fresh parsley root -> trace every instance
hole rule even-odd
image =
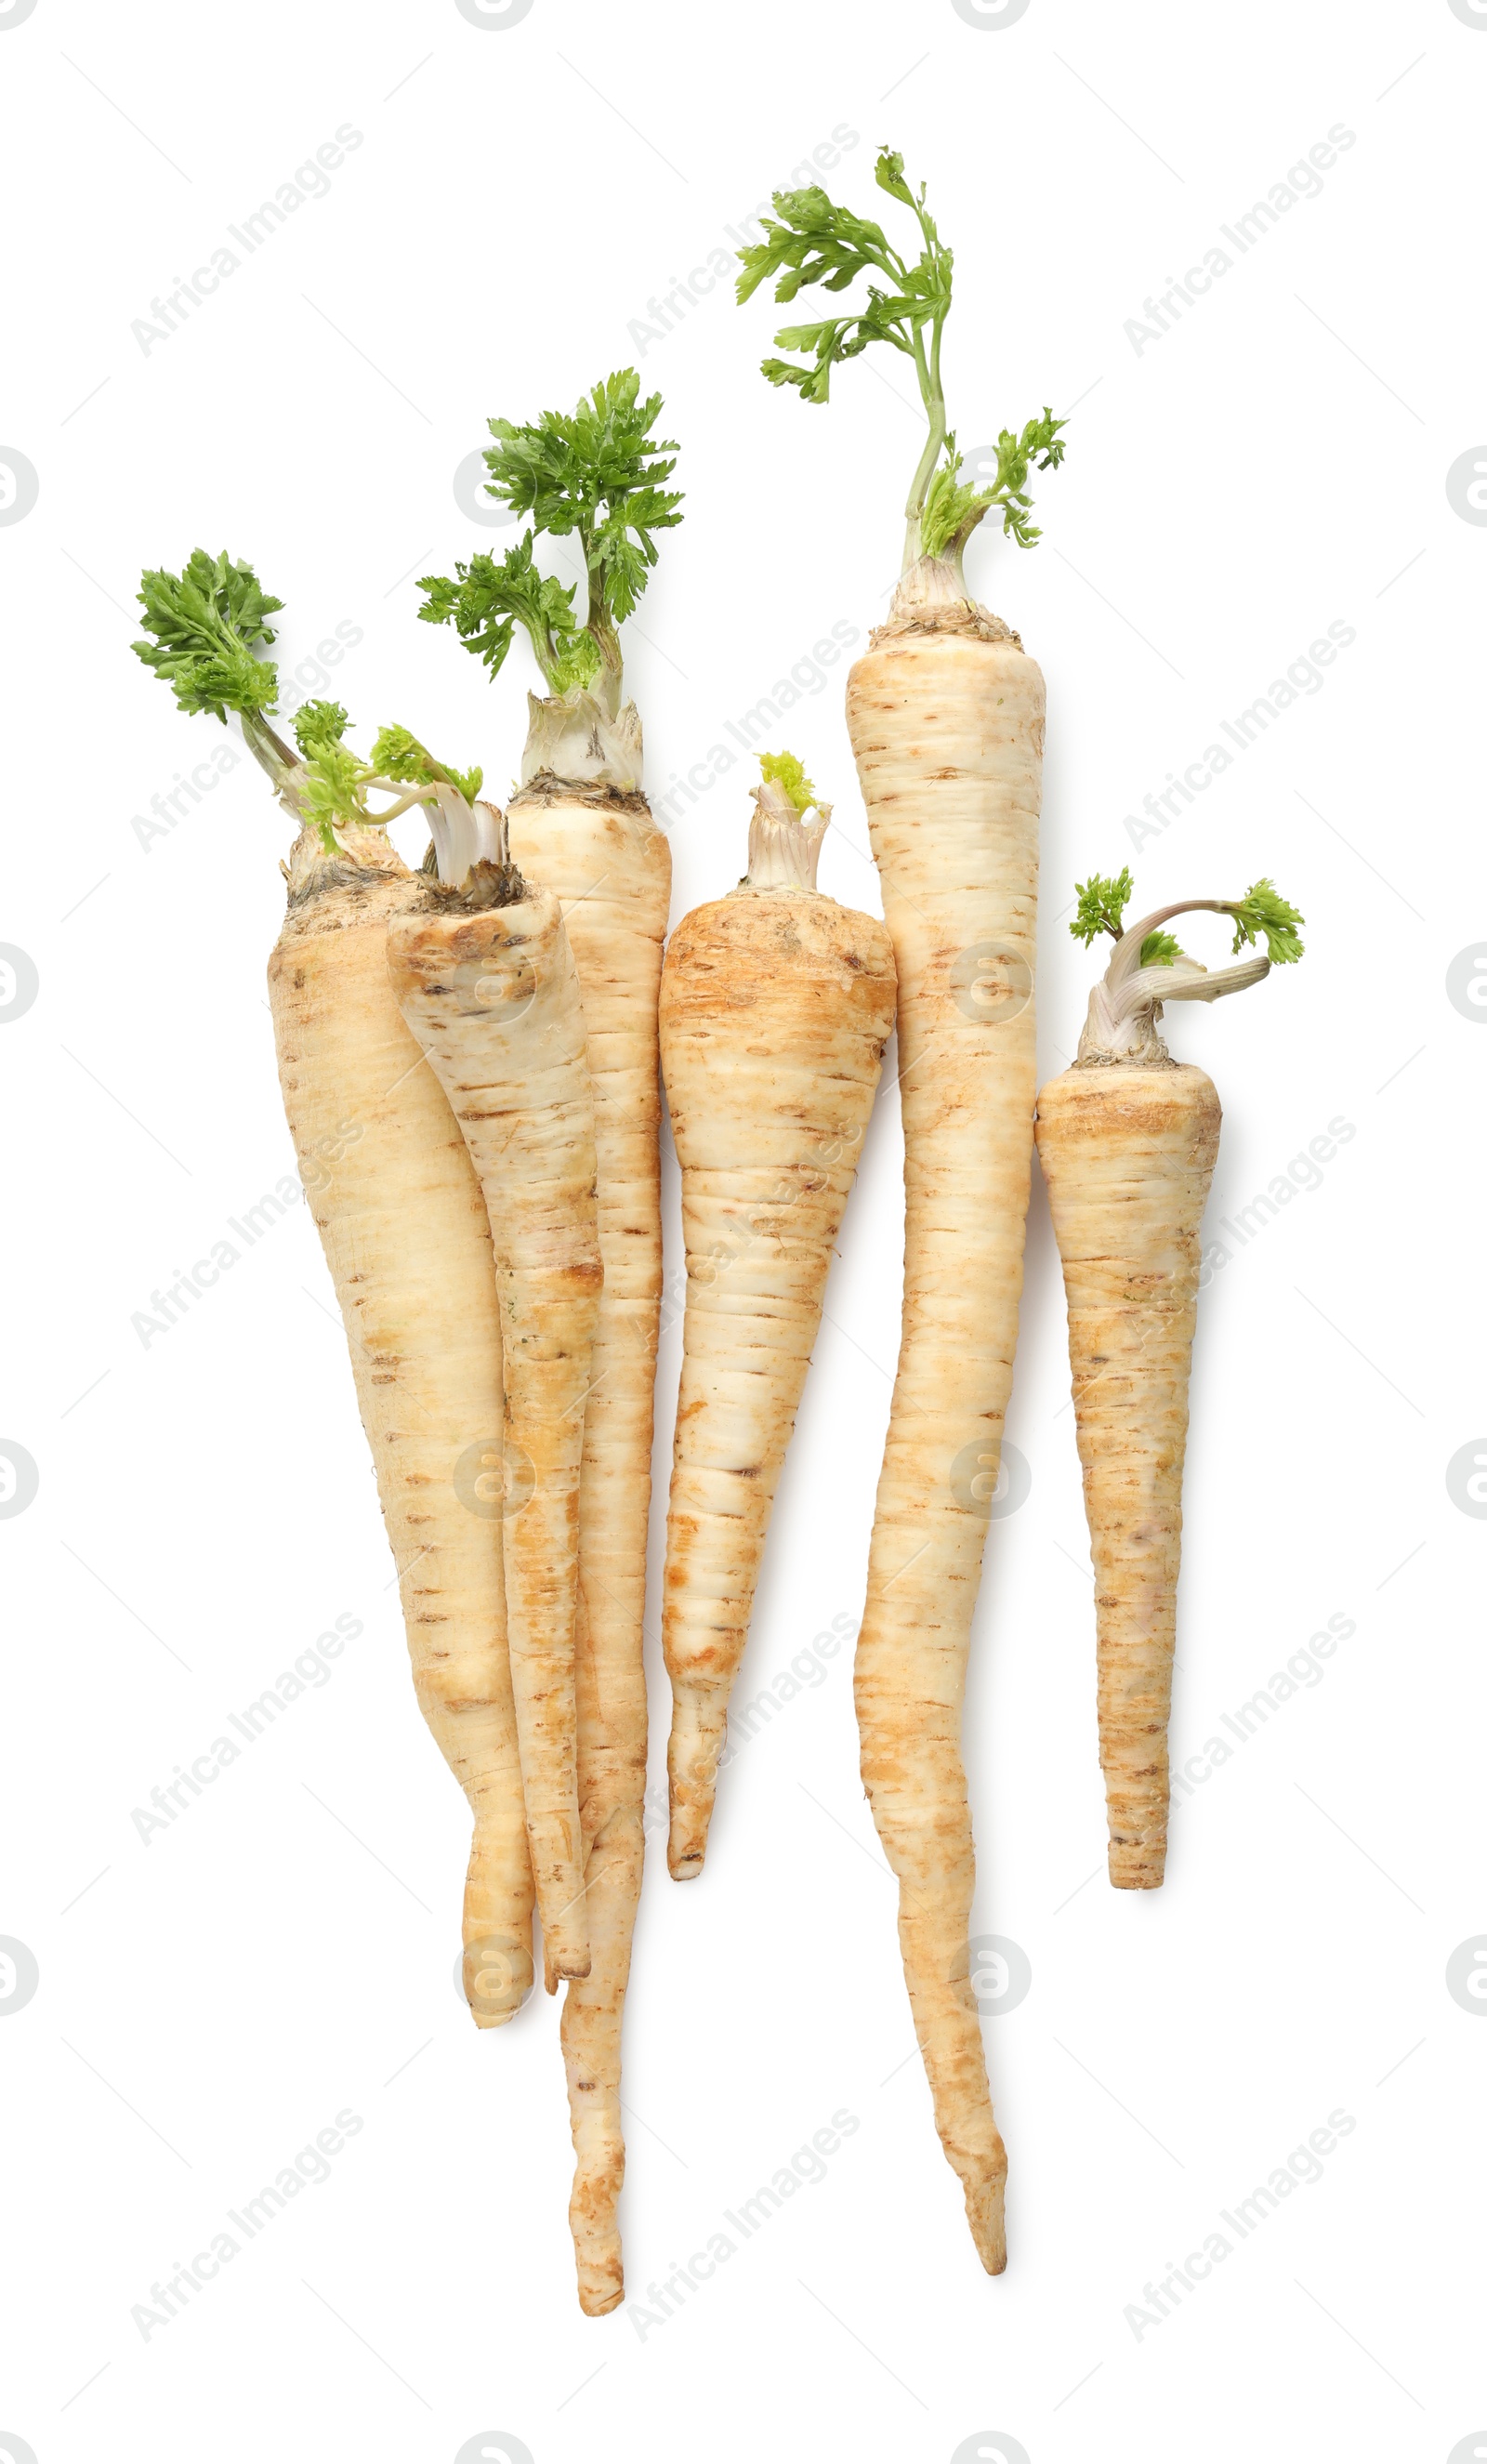
[[[1200,1226],[1217,1152],[1221,1110],[1213,1083],[1199,1067],[1170,1063],[1156,1026],[1165,1001],[1214,1001],[1245,988],[1303,955],[1297,929],[1304,920],[1263,878],[1237,899],[1183,901],[1124,927],[1132,887],[1128,870],[1076,885],[1078,908],[1069,931],[1088,946],[1104,933],[1117,943],[1104,977],[1094,990],[1076,1065],[1044,1086],[1038,1099],[1037,1140],[1064,1272],[1076,1425],[1095,1573],[1100,1752],[1107,1801],[1109,1879],[1117,1889],[1155,1889],[1164,1881],[1170,1793],[1167,1737],[1174,1647],[1190,1369],[1199,1275]],[[1235,954],[1264,940],[1265,952],[1210,973],[1161,928],[1173,916],[1198,910],[1233,917]]]
[[[894,1018],[894,967],[887,932],[880,920],[841,906],[816,889],[816,861],[829,818],[796,756],[762,755],[746,878],[723,899],[693,909],[669,936],[661,989],[662,1065],[678,1160],[689,1271],[664,1582],[663,1646],[671,1687],[668,1866],[674,1879],[690,1880],[702,1871],[733,1686],[744,1649],[774,1501],[820,1323],[826,1282]]]
[[[655,1378],[662,1284],[657,1001],[670,895],[670,848],[644,803],[641,717],[625,694],[622,632],[654,572],[662,535],[680,523],[682,496],[669,488],[677,447],[655,436],[664,405],[626,368],[595,385],[571,413],[546,411],[530,424],[490,420],[489,491],[530,525],[502,559],[481,554],[424,582],[423,619],[449,627],[492,678],[501,671],[518,631],[527,639],[544,692],[531,695],[520,787],[507,810],[512,852],[526,878],[557,893],[579,972],[594,1095],[599,1239],[604,1272],[583,1429],[579,1543],[585,1641],[579,1660],[579,1762],[591,1970],[564,1995],[562,2033],[576,2165],[570,2211],[581,2308],[591,2316],[613,2310],[624,2294],[618,2206],[625,2163],[620,2078],[623,2016],[643,1859],[647,1727],[643,1638]],[[543,539],[568,539],[581,558],[584,598],[536,566]]]
[[[770,281],[781,306],[812,288],[857,298],[839,313],[779,330],[764,377],[821,406],[838,366],[879,345],[912,363],[928,428],[905,505],[902,571],[888,617],[848,676],[847,715],[896,962],[907,1197],[905,1302],[898,1375],[876,1507],[856,1682],[864,1779],[888,1862],[899,1881],[899,1932],[907,1983],[943,2147],[963,2185],[973,2238],[989,2273],[1005,2267],[1005,2153],[993,2113],[967,1946],[975,1867],[959,1730],[971,1632],[1011,1382],[1020,1288],[1036,1078],[1032,999],[1044,682],[1013,632],[971,597],[961,562],[967,541],[989,516],[1018,547],[1037,543],[1029,481],[1063,459],[1063,423],[1049,409],[1000,434],[987,483],[971,485],[949,421],[942,362],[954,260],[899,153],[884,148],[875,174],[905,244],[816,187],[777,194],[760,243],[741,251],[740,301]]]
[[[140,591],[149,637],[135,648],[187,712],[237,724],[298,832],[289,860],[289,907],[268,971],[280,1085],[300,1175],[347,1330],[352,1371],[402,1594],[415,1691],[422,1713],[472,1810],[473,1831],[464,1903],[465,1983],[477,2025],[497,2026],[515,2014],[531,1987],[533,1883],[508,1648],[499,1507],[487,1504],[501,1476],[501,1333],[489,1225],[479,1186],[441,1089],[404,1023],[386,976],[387,924],[425,895],[365,803],[376,776],[343,746],[346,712],[331,702],[308,703],[295,714],[292,747],[269,720],[278,696],[269,619],[280,610],[245,563],[196,552],[180,574],[146,572]],[[390,767],[423,794],[463,798],[448,775],[399,730]]]

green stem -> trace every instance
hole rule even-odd
[[[304,776],[303,764],[259,711],[237,713],[243,737],[251,753],[270,779],[281,802],[296,818],[303,818],[298,790]]]
[[[558,660],[555,643],[549,627],[523,621],[534,654],[549,693],[556,693]]]
[[[921,519],[929,484],[937,466],[947,432],[947,415],[939,370],[942,319],[934,319],[930,353],[927,362],[920,328],[913,332],[913,355],[929,427],[927,441],[916,469],[906,507],[906,532],[902,569],[907,574],[921,558]]]
[[[383,827],[418,804],[427,803],[435,800],[435,790],[429,786],[418,787],[405,792],[395,783],[373,778],[362,781],[363,792],[370,790],[392,795],[396,800],[391,806],[377,814],[367,813],[366,818],[369,826]]]
[[[601,668],[589,689],[611,718],[618,715],[622,701],[623,664],[619,633],[610,617],[604,602],[601,567],[591,567],[585,628],[599,650]]]

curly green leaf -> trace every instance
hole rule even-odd
[[[1075,938],[1089,946],[1102,931],[1119,941],[1124,932],[1123,914],[1134,891],[1129,867],[1111,878],[1093,874],[1086,884],[1076,883],[1077,912],[1068,928]]]
[[[225,724],[229,709],[250,716],[274,708],[278,697],[275,664],[254,656],[258,645],[272,645],[275,634],[267,621],[284,603],[266,594],[247,562],[196,550],[179,576],[161,569],[144,571],[138,598],[144,610],[144,627],[156,638],[132,645],[141,661],[172,686],[179,707],[187,714],[209,713]]]
[[[779,754],[762,754],[758,757],[763,778],[766,781],[778,781],[798,814],[818,804],[817,790],[808,778],[798,758],[787,751]]]
[[[1226,910],[1236,917],[1235,953],[1264,935],[1269,958],[1273,964],[1294,963],[1302,957],[1304,948],[1295,930],[1306,919],[1276,891],[1273,881],[1266,876],[1252,886],[1240,899]]]

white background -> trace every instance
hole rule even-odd
[[[1,2455],[1444,2459],[1487,2451],[1481,2299],[1482,2023],[1446,1991],[1448,1957],[1487,1919],[1482,1870],[1483,1541],[1447,1493],[1447,1462],[1486,1429],[1474,1194],[1485,1043],[1445,993],[1449,962],[1486,926],[1476,687],[1486,535],[1452,509],[1446,474],[1484,436],[1479,267],[1487,16],[1436,0],[1259,0],[1242,11],[1034,0],[1017,23],[969,24],[949,0],[701,11],[538,0],[521,23],[471,24],[451,1],[0,7],[7,348],[0,437],[40,478],[24,520],[0,528],[7,721],[3,938],[34,961],[39,996],[2,1039],[9,1110],[9,1305],[0,1431],[39,1465],[39,1493],[6,1524],[1,1932],[26,1944],[40,1986],[0,2027],[6,2119]],[[263,965],[278,925],[283,828],[247,760],[147,852],[132,819],[223,741],[130,655],[142,564],[178,564],[197,543],[251,561],[287,605],[280,652],[290,669],[342,621],[362,633],[332,688],[363,728],[402,718],[497,791],[513,774],[530,673],[520,646],[495,686],[416,621],[415,578],[499,537],[457,510],[451,477],[491,414],[567,405],[599,374],[636,359],[679,437],[684,525],[628,640],[654,791],[842,623],[881,617],[900,543],[898,511],[920,446],[903,363],[881,352],[843,370],[826,409],[774,394],[755,373],[775,315],[716,291],[647,339],[647,307],[839,126],[854,134],[828,186],[865,211],[874,147],[903,149],[956,250],[951,417],[975,445],[1049,403],[1072,412],[1067,466],[1038,488],[1046,539],[1034,555],[978,537],[975,587],[1018,628],[1048,677],[1041,983],[1044,1074],[1061,1067],[1079,1031],[1092,962],[1066,931],[1072,881],[1132,860],[1145,907],[1274,875],[1308,917],[1308,957],[1256,994],[1169,1020],[1173,1050],[1212,1068],[1226,1110],[1211,1226],[1341,1118],[1356,1134],[1215,1274],[1201,1301],[1173,1743],[1191,1758],[1331,1615],[1357,1631],[1176,1813],[1167,1888],[1117,1897],[1104,1882],[1090,1596],[1057,1262],[1037,1185],[1011,1436],[1031,1466],[1031,1495],[992,1528],[966,1718],[980,1873],[977,1923],[1030,1959],[1032,1990],[988,2020],[996,2110],[1010,2148],[1010,2263],[992,2282],[976,2263],[915,2058],[892,1903],[858,1778],[847,1653],[738,1753],[726,1773],[705,1879],[672,1887],[653,1838],[626,2030],[629,2176],[623,2210],[633,2297],[844,2107],[860,2124],[827,2167],[672,2318],[577,2311],[565,2211],[571,2165],[555,2006],[477,2035],[453,1990],[468,1815],[414,1709],[390,1567],[329,1283],[302,1208],[147,1350],[130,1328],[151,1292],[293,1162],[274,1079]],[[739,1701],[859,1607],[896,1338],[902,1228],[892,1053],[776,1518]],[[331,1681],[145,1848],[130,1815],[340,1613],[362,1621]],[[327,194],[303,206],[187,321],[146,352],[130,325],[345,122],[361,134]],[[364,2125],[308,2191],[148,2341],[130,2319],[342,2107]],[[1357,640],[1204,795],[1137,855],[1124,823],[1341,620]],[[1356,2123],[1329,2160],[1158,2325],[1135,2331],[1144,2291],[1339,2107]],[[1176,324],[1138,351],[1123,328],[1339,121],[1357,141]],[[842,715],[841,667],[777,732],[836,797],[822,885],[879,904]],[[742,870],[743,763],[672,830],[677,916]],[[679,1347],[659,1367],[657,1463],[665,1472]],[[652,1779],[668,1701],[654,1659]]]

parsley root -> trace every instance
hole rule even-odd
[[[673,1700],[669,1750],[671,1874],[680,1881],[699,1874],[703,1863],[731,1689],[744,1649],[769,1518],[821,1314],[826,1280],[893,1022],[894,964],[886,928],[816,891],[816,860],[829,818],[793,757],[764,757],[765,784],[755,789],[747,877],[724,899],[692,911],[672,933],[663,972],[660,1019],[663,1067],[681,1175],[688,1280],[683,1359],[668,1513],[663,1638]]]
[[[493,1241],[504,1364],[506,1450],[512,1507],[503,1528],[508,1636],[528,1833],[549,1978],[585,1976],[590,1963],[578,1791],[576,1654],[579,1466],[601,1273],[597,1236],[593,1115],[577,977],[556,898],[526,887],[503,855],[463,866],[436,834],[441,882],[426,887],[422,911],[396,917],[387,930],[387,965],[398,1002],[462,1130],[485,1199]]]
[[[740,300],[772,275],[781,303],[816,282],[838,294],[867,274],[867,307],[778,333],[778,345],[813,354],[810,364],[767,359],[765,377],[824,404],[833,367],[881,341],[912,361],[929,428],[908,496],[902,573],[888,617],[848,676],[847,715],[896,962],[907,1209],[902,1344],[875,1517],[855,1677],[864,1777],[887,1859],[900,1883],[899,1931],[908,1992],[944,2151],[962,2183],[974,2245],[989,2273],[1005,2267],[1005,2151],[993,2116],[968,1947],[974,1864],[960,1734],[969,1641],[987,1529],[987,1475],[995,1475],[1012,1376],[1030,1175],[1035,1078],[1032,985],[1044,696],[1042,676],[1013,632],[970,597],[960,563],[967,540],[988,513],[1000,512],[1004,535],[1032,546],[1028,473],[1061,461],[1061,425],[1050,412],[1000,436],[989,485],[971,486],[947,424],[940,348],[951,297],[951,257],[898,154],[884,149],[875,167],[878,187],[916,218],[921,254],[910,263],[875,224],[835,206],[820,187],[777,194],[763,242],[741,251]]]
[[[386,927],[420,897],[420,888],[364,808],[367,766],[345,755],[338,789],[321,758],[341,742],[345,713],[315,704],[296,715],[297,755],[270,723],[277,689],[269,619],[282,604],[265,596],[248,565],[196,552],[182,574],[145,573],[141,595],[151,641],[135,646],[188,712],[234,717],[297,831],[287,871],[288,911],[268,972],[281,1089],[303,1184],[336,1289],[400,1585],[418,1704],[475,1816],[464,1911],[465,1982],[477,2026],[496,2026],[514,2014],[532,1983],[532,1887],[507,1646],[499,1519],[494,1506],[470,1510],[467,1470],[498,1446],[502,1414],[500,1335],[489,1225],[479,1185],[444,1098],[402,1020],[386,979]]]
[[[1109,1881],[1119,1889],[1156,1889],[1164,1880],[1170,1794],[1168,1747],[1190,1370],[1200,1264],[1199,1227],[1214,1166],[1221,1116],[1216,1090],[1202,1069],[1171,1062],[1156,1026],[1168,1001],[1213,1001],[1259,981],[1272,966],[1302,956],[1294,928],[1304,920],[1262,880],[1238,901],[1194,900],[1170,905],[1125,930],[1131,877],[1126,872],[1077,886],[1080,908],[1070,931],[1088,943],[1103,930],[1117,941],[1107,971],[1093,991],[1076,1065],[1044,1086],[1038,1098],[1037,1141],[1064,1273],[1076,1424],[1096,1582],[1099,1743],[1107,1801]],[[1236,919],[1235,953],[1263,935],[1267,952],[1210,974],[1161,929],[1172,917],[1203,909]]]
[[[557,895],[579,973],[594,1101],[599,1239],[604,1270],[585,1418],[579,1503],[579,1791],[585,1850],[591,1972],[564,1994],[562,2035],[577,2166],[570,2209],[581,2308],[591,2316],[613,2310],[624,2293],[617,2211],[625,2163],[620,2095],[622,2025],[642,1870],[647,1728],[643,1640],[655,1375],[662,1283],[657,1002],[670,892],[670,850],[642,794],[642,728],[634,703],[624,698],[622,630],[657,559],[654,535],[679,523],[681,496],[666,488],[675,448],[653,438],[662,398],[642,398],[635,371],[624,369],[593,388],[572,413],[545,412],[530,426],[492,419],[489,492],[533,524],[500,561],[486,555],[425,582],[424,620],[453,625],[465,648],[497,674],[518,626],[526,635],[547,693],[531,695],[520,784],[507,811],[512,855],[526,876]],[[538,534],[574,538],[588,578],[581,624],[570,589],[536,570],[534,550]]]

